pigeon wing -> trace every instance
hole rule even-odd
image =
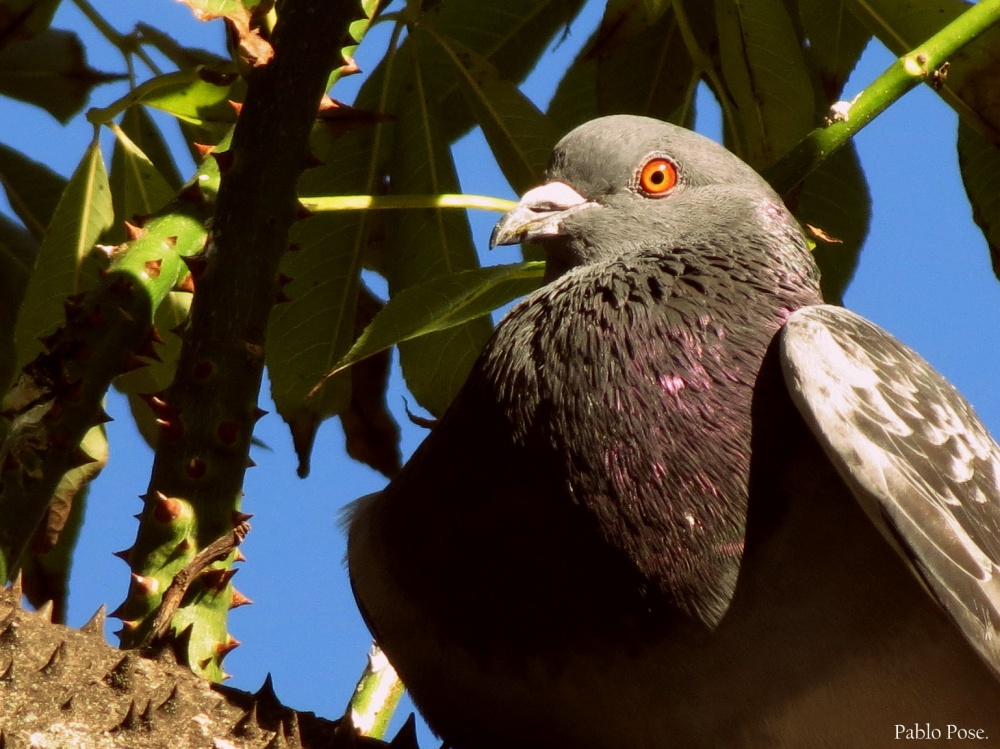
[[[800,412],[860,504],[994,671],[1000,676],[1000,448],[959,392],[917,354],[877,326],[842,308],[823,305],[800,309],[791,315],[781,334],[781,359],[786,384]]]

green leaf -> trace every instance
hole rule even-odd
[[[560,131],[566,131],[596,116],[618,113],[645,115],[689,126],[693,123],[693,97],[700,77],[688,54],[673,9],[666,8],[652,21],[627,23],[628,33],[619,25],[609,6],[601,24],[564,76],[549,107],[548,114],[558,125]],[[637,0],[633,0],[626,5],[634,6]],[[642,11],[635,18],[646,17]]]
[[[392,298],[376,316],[344,357],[338,362],[332,371],[340,371],[364,359],[401,343],[478,319],[514,300],[537,289],[542,283],[545,263],[536,261],[474,269],[432,279],[404,289]]]
[[[59,121],[65,123],[86,105],[91,91],[95,86],[123,77],[98,72],[87,66],[83,46],[77,36],[71,32],[49,29],[31,39],[10,44],[0,50],[0,94],[8,96],[43,108]]]
[[[444,50],[458,75],[459,82],[477,122],[481,127],[497,161],[514,190],[521,193],[538,184],[558,135],[553,123],[512,83],[504,79],[486,58],[460,43],[422,27],[414,30],[412,37],[420,55],[435,42]]]
[[[165,111],[183,121],[203,127],[215,129],[228,129],[236,119],[236,115],[229,102],[232,98],[237,101],[240,97],[234,85],[221,85],[196,78],[194,79],[153,88],[148,94],[142,97],[141,103]]]
[[[123,130],[115,127],[116,140],[111,163],[110,186],[115,215],[118,220],[114,229],[105,240],[117,244],[127,239],[122,222],[140,223],[136,217],[147,217],[162,208],[173,199],[175,192],[149,158]]]
[[[67,607],[68,587],[73,555],[82,525],[89,487],[106,465],[108,458],[108,444],[103,426],[94,426],[82,438],[80,448],[94,460],[69,471],[63,475],[54,493],[43,523],[36,533],[22,570],[26,595],[33,605],[40,606],[47,601],[54,601],[54,620],[64,622]]]
[[[783,0],[735,0],[716,4],[716,11],[721,67],[728,90],[736,106],[739,130],[734,148],[743,159],[760,171],[794,146],[813,126],[816,97],[812,87],[811,79],[793,23]]]
[[[866,179],[855,147],[852,141],[828,158],[806,179],[798,196],[797,218],[803,223],[818,229],[813,255],[821,269],[821,286],[824,298],[829,303],[841,303],[843,295],[854,273],[869,227],[871,212],[871,200]],[[822,240],[823,234],[836,241]]]
[[[41,349],[39,337],[52,332],[64,319],[63,302],[66,297],[85,289],[84,262],[101,234],[112,224],[113,212],[109,185],[99,145],[96,140],[88,148],[81,162],[70,179],[56,208],[41,247],[16,324],[15,337],[18,365],[22,366],[33,358]]]
[[[508,0],[502,3],[491,0],[464,0],[460,2],[428,2],[419,23],[431,25],[438,33],[467,47],[488,60],[504,79],[516,83],[522,80],[533,68],[555,35],[564,32],[583,4],[583,0]],[[440,111],[450,114],[442,124],[446,140],[453,143],[474,124],[474,118],[466,103],[454,66],[441,48],[428,47],[421,56],[427,87]],[[384,59],[361,88],[357,101],[359,106],[371,109],[383,88],[386,63]],[[394,94],[385,99],[386,106],[376,111],[395,113],[398,95]],[[407,38],[400,50],[409,53],[413,41]]]
[[[478,267],[478,262],[466,213],[456,211],[424,209],[392,211],[386,217],[385,269],[391,296],[416,283]],[[441,118],[427,92],[427,80],[420,57],[410,54],[410,60],[400,59],[400,69],[409,71],[411,83],[404,90],[394,129],[393,152],[389,172],[391,189],[398,194],[436,194],[461,192],[450,150],[440,128]],[[484,318],[406,343],[400,347],[400,361],[408,387],[418,402],[432,413],[441,415],[461,386],[491,329],[490,321]]]
[[[988,243],[994,273],[1000,279],[1000,150],[966,123],[960,121],[958,131],[958,153],[960,170],[967,195],[972,206],[974,220],[983,232]]]
[[[66,180],[48,167],[30,159],[20,152],[0,145],[0,179],[12,208],[32,235],[38,240],[42,239],[58,202],[66,185]]]
[[[871,37],[869,33],[850,10],[851,0],[798,0],[799,14],[804,32],[809,41],[807,53],[819,75],[827,104],[831,104],[839,99],[844,85]]]
[[[1,0],[0,5],[0,49],[11,43],[32,38],[47,30],[60,3],[60,0]]]

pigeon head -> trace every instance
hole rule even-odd
[[[556,145],[546,172],[546,183],[525,193],[517,206],[502,218],[492,233],[491,246],[530,242],[541,244],[547,253],[549,281],[571,268],[647,251],[649,247],[700,247],[728,240],[732,248],[762,246],[786,248],[784,257],[774,257],[774,262],[798,267],[806,275],[816,275],[801,232],[779,197],[759,174],[720,144],[689,130],[645,116],[617,115],[595,119],[571,131]]]

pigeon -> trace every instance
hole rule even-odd
[[[547,253],[546,284],[514,306],[493,333],[455,400],[390,485],[348,509],[348,568],[358,607],[431,728],[453,749],[606,749],[879,747],[912,740],[923,746],[1000,746],[1000,450],[964,398],[917,354],[876,326],[843,308],[822,304],[817,268],[798,223],[762,177],[719,144],[688,130],[649,118],[618,115],[583,123],[556,144],[542,185],[528,191],[495,227],[490,246],[532,241]]]

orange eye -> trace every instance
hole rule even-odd
[[[675,165],[666,158],[658,157],[650,160],[642,167],[639,174],[638,185],[642,191],[651,196],[662,196],[671,190],[677,182],[677,174]]]

